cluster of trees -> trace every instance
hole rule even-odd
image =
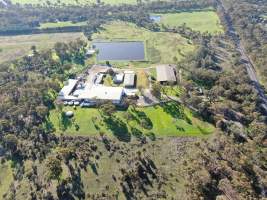
[[[86,170],[89,165],[94,173],[98,174],[98,164],[103,152],[107,151],[111,157],[118,153],[117,163],[123,162],[126,167],[120,169],[119,176],[113,175],[114,184],[118,182],[125,196],[129,198],[169,198],[163,186],[167,183],[167,177],[172,180],[174,175],[162,174],[153,161],[139,151],[130,156],[131,149],[125,145],[120,145],[103,136],[101,138],[106,150],[98,151],[97,141],[86,138],[55,137],[45,123],[50,109],[54,106],[54,102],[60,83],[70,76],[68,72],[72,63],[84,64],[86,43],[79,40],[68,44],[57,43],[54,49],[46,52],[39,52],[33,47],[33,56],[28,56],[10,63],[0,64],[0,146],[4,147],[6,157],[13,160],[17,164],[14,176],[16,184],[12,184],[6,199],[15,199],[16,193],[16,185],[22,186],[22,180],[27,180],[31,186],[30,199],[55,199],[55,194],[51,194],[51,180],[59,180],[56,186],[56,198],[60,199],[89,198],[93,199],[110,198],[116,198],[117,194],[109,193],[107,184],[106,191],[101,194],[86,194],[81,179],[81,170]],[[200,47],[195,55],[191,55],[178,65],[188,77],[182,83],[186,91],[182,98],[187,105],[198,110],[201,115],[215,124],[221,131],[216,136],[214,140],[196,143],[197,153],[191,156],[183,156],[185,160],[178,166],[187,169],[183,175],[188,182],[187,194],[192,199],[198,199],[202,197],[207,199],[224,198],[228,197],[234,199],[243,198],[258,199],[266,196],[266,156],[267,132],[266,119],[261,113],[258,104],[258,98],[254,90],[241,62],[233,62],[228,67],[232,70],[227,70],[222,67],[224,61],[218,58],[216,51],[218,43],[227,38],[218,36],[214,38],[209,35],[200,35],[184,27],[170,28],[165,26],[165,31],[179,32],[198,43]],[[131,21],[141,26],[157,31],[157,25],[153,25],[147,13],[154,12],[175,11],[182,8],[191,9],[211,5],[213,1],[183,1],[181,2],[158,2],[146,4],[113,6],[103,4],[83,7],[76,6],[58,7],[41,7],[10,5],[9,9],[3,8],[0,17],[0,28],[5,27],[5,30],[24,28],[35,28],[40,22],[57,20],[66,21],[80,21],[89,20],[86,30],[88,38],[94,32],[98,30],[102,23],[115,19]],[[122,123],[114,117],[115,109],[112,104],[106,103],[99,107],[104,119],[109,120],[108,125],[116,124],[119,128],[114,132],[119,136],[124,131]],[[142,124],[143,128],[151,129],[149,122],[142,113],[134,112],[144,118]],[[159,85],[153,85],[153,92],[156,96],[161,97]],[[241,60],[237,54],[223,59]],[[63,171],[67,168],[69,173],[68,177],[63,177]],[[26,161],[33,162],[29,170],[26,166]],[[142,143],[131,146],[141,149]],[[128,113],[126,117],[130,120],[132,116]],[[172,161],[179,160],[177,155]],[[232,8],[231,12],[239,12]],[[39,166],[46,170],[38,170]],[[158,189],[156,192],[151,185]],[[14,27],[21,23],[21,27]],[[263,34],[256,34],[257,38]],[[156,147],[152,145],[153,152]],[[247,28],[244,32],[248,35]],[[225,51],[230,50],[225,46]]]
[[[69,76],[70,63],[77,61],[78,63],[83,62],[85,52],[83,47],[87,44],[80,40],[76,41],[69,44],[56,43],[54,51],[39,52],[33,47],[34,52],[33,56],[26,56],[23,58],[10,63],[5,63],[0,66],[0,75],[1,85],[0,90],[1,94],[0,115],[0,133],[1,143],[4,142],[4,146],[12,153],[10,156],[22,156],[30,157],[34,159],[45,156],[43,151],[50,149],[42,145],[54,138],[54,136],[46,134],[46,129],[41,126],[46,120],[50,109],[53,107],[55,98],[60,88],[60,83],[65,80],[67,76]],[[27,143],[31,149],[31,151],[24,149],[28,145],[22,145],[23,142]],[[55,58],[59,56],[59,60]]]
[[[87,21],[88,23],[87,31],[93,31],[103,23],[105,23],[110,20],[116,20],[116,19],[133,22],[140,26],[147,27],[154,30],[158,30],[158,26],[153,23],[149,16],[149,13],[158,12],[174,12],[180,9],[199,9],[210,6],[212,5],[212,1],[207,1],[203,0],[201,1],[191,0],[193,1],[166,2],[162,1],[143,4],[133,5],[122,4],[118,6],[114,6],[106,4],[98,4],[83,6],[70,6],[72,5],[64,6],[35,6],[29,5],[25,6],[17,5],[10,5],[7,7],[1,9],[0,22],[0,33],[4,34],[27,33],[36,29],[41,23],[48,22],[67,21],[78,22]],[[62,32],[62,28],[59,28]]]
[[[240,199],[254,198],[258,199],[266,196],[266,172],[265,174],[266,159],[261,156],[266,150],[267,129],[266,118],[261,112],[259,104],[260,101],[244,66],[238,53],[232,47],[235,45],[222,45],[222,43],[226,44],[233,41],[224,36],[215,36],[217,37],[203,38],[196,56],[190,56],[182,62],[177,65],[185,71],[187,80],[183,80],[183,85],[186,91],[182,96],[182,100],[188,105],[197,109],[204,119],[208,120],[213,123],[221,130],[216,134],[216,139],[198,143],[196,144],[199,151],[194,158],[184,161],[187,163],[193,163],[194,167],[184,165],[191,175],[187,178],[193,182],[192,186],[189,190],[191,195],[191,199],[199,199],[200,196],[207,199],[223,199],[227,198]],[[226,54],[221,53],[218,57],[217,48],[222,52],[229,52]],[[244,179],[238,179],[241,175]]]
[[[266,59],[267,51],[267,37],[266,21],[262,18],[266,13],[267,8],[267,4],[265,1],[255,0],[250,0],[246,1],[238,0],[233,2],[228,0],[222,0],[223,4],[225,5],[226,11],[230,18],[224,23],[232,23],[235,28],[242,43],[245,47],[245,50],[256,67],[262,81],[265,87],[267,87],[267,71],[265,66],[267,65],[267,57]],[[218,14],[223,15],[222,12]]]

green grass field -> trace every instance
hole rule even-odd
[[[12,170],[11,168],[11,164],[12,163],[8,162],[4,164],[0,164],[0,199],[2,199],[2,197],[8,190],[10,185],[13,180]]]
[[[56,42],[67,42],[75,40],[79,38],[85,39],[84,35],[81,33],[57,33],[55,34],[41,34],[31,35],[9,36],[1,36],[0,39],[0,63],[18,58],[29,54],[31,46],[35,45],[36,46],[38,50],[43,50],[48,49],[53,47]]]
[[[191,44],[192,43],[178,34],[162,32],[153,32],[143,28],[138,27],[134,24],[117,21],[114,22],[110,23],[103,26],[104,30],[99,33],[93,34],[93,39],[98,40],[138,41],[143,41],[145,45],[146,51],[146,58],[147,62],[125,62],[121,63],[117,62],[112,62],[112,64],[122,65],[123,66],[128,65],[136,67],[144,67],[149,66],[152,64],[156,64],[163,63],[161,64],[171,63],[175,63],[174,58],[176,57],[178,61],[182,59],[185,55],[194,51],[195,50],[195,46]]]
[[[184,23],[189,27],[196,31],[199,31],[203,33],[208,32],[212,34],[222,33],[224,31],[222,25],[220,24],[220,20],[216,12],[214,11],[206,10],[208,11],[202,11],[182,12],[178,13],[160,14],[162,18],[161,17],[160,23],[166,25],[173,27],[183,25]]]
[[[95,0],[58,0],[49,0],[50,4],[64,4],[69,5],[67,4],[75,5],[79,5],[92,4],[98,2]],[[38,4],[43,5],[47,5],[48,0],[10,0],[15,4],[17,3],[22,4],[33,4],[37,5]],[[135,4],[138,2],[135,0],[101,0],[101,2],[103,2],[107,4],[115,5],[120,4]]]
[[[152,132],[158,137],[167,136],[204,136],[212,133],[214,129],[213,126],[208,123],[202,121],[196,117],[187,109],[182,106],[173,103],[169,103],[162,106],[157,106],[145,108],[137,108],[134,112],[134,109],[128,109],[128,111],[118,111],[112,119],[105,120],[100,114],[99,110],[94,108],[76,108],[76,110],[71,107],[64,107],[64,111],[74,111],[74,116],[71,120],[63,118],[60,113],[55,109],[50,112],[49,121],[51,125],[55,128],[55,133],[59,135],[60,134],[80,136],[95,136],[102,132],[110,136],[115,136],[121,138],[126,137],[128,138],[134,135],[142,133],[146,134]],[[140,123],[143,119],[150,121],[151,125],[150,129],[143,128]],[[131,113],[132,118],[127,120],[126,113]]]
[[[74,23],[70,21],[65,21],[67,22],[55,22],[41,23],[39,29],[54,28],[69,27],[81,26],[85,26],[87,23],[88,22],[84,22]]]

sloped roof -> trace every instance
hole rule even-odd
[[[79,97],[79,98],[84,99],[89,99],[94,100],[92,99],[99,100],[121,100],[123,93],[123,88],[121,87],[115,87],[97,86],[93,86],[93,87],[89,89],[84,89],[87,90],[83,92]]]
[[[65,84],[64,86],[59,93],[60,96],[64,96],[65,98],[67,96],[72,92],[78,81],[74,79],[69,79],[67,82],[66,86]]]
[[[124,82],[124,86],[127,87],[133,87],[135,84],[135,73],[130,72],[132,73],[127,73],[125,72]]]
[[[174,68],[172,66],[166,65],[160,65],[159,67],[158,65],[156,69],[157,73],[157,81],[160,82],[176,82],[176,78]]]

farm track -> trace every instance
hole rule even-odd
[[[267,115],[267,97],[265,91],[262,87],[257,76],[255,69],[255,67],[252,62],[248,55],[246,54],[245,49],[240,39],[239,38],[234,26],[232,23],[231,18],[227,12],[223,3],[221,0],[216,0],[218,7],[218,9],[222,11],[228,30],[227,32],[228,36],[230,36],[234,42],[237,51],[240,53],[241,61],[244,65],[246,68],[249,77],[260,98],[261,102],[260,103],[260,108],[261,108],[264,115]]]

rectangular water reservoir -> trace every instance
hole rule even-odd
[[[137,41],[133,42],[129,41],[123,42],[125,41],[120,41],[118,42],[93,42],[93,47],[98,50],[98,52],[97,57],[98,61],[143,61],[145,60],[145,56],[144,43],[140,41]]]

